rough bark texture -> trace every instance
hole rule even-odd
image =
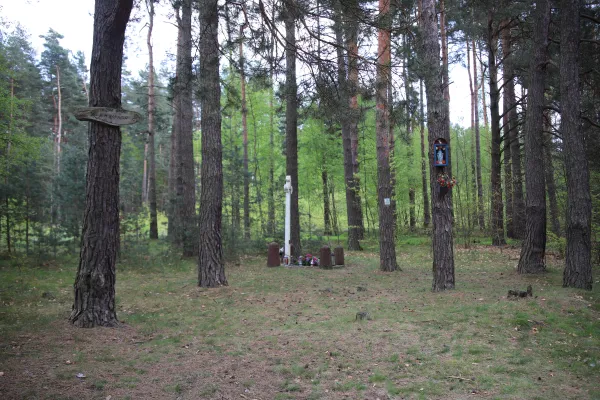
[[[360,111],[358,105],[359,71],[358,58],[358,35],[359,27],[357,11],[359,9],[357,0],[350,0],[343,3],[347,6],[344,8],[346,20],[345,26],[348,63],[348,75],[347,88],[349,100],[348,125],[351,147],[351,158],[353,175],[352,178],[352,202],[355,232],[352,233],[357,235],[357,241],[364,238],[364,226],[360,190],[361,183],[360,183],[358,151],[359,143],[359,136],[358,125],[360,117]],[[354,250],[361,250],[360,245]]]
[[[178,102],[176,110],[179,130],[176,137],[177,144],[176,169],[176,219],[178,223],[177,242],[182,245],[182,253],[184,257],[196,256],[198,247],[198,221],[196,215],[196,199],[193,144],[193,98],[192,89],[193,85],[192,60],[192,0],[182,0],[181,5],[181,17],[179,23],[181,42],[178,42],[178,57],[176,69],[176,84],[178,95]]]
[[[120,128],[91,121],[89,125],[89,147],[86,183],[86,205],[83,222],[80,258],[76,280],[74,286],[74,302],[69,321],[78,327],[113,326],[118,325],[115,304],[115,290],[116,272],[115,267],[119,244],[119,166],[121,139]],[[95,4],[94,34],[90,74],[90,107],[106,107],[121,108],[121,70],[125,30],[133,4],[133,0],[97,0]]]
[[[381,26],[378,35],[378,52],[376,86],[376,136],[378,175],[379,236],[380,254],[380,270],[388,272],[394,271],[398,269],[396,258],[395,245],[394,217],[391,204],[386,205],[384,201],[392,202],[392,177],[390,165],[391,150],[389,103],[388,105],[388,87],[391,69],[390,33],[389,28],[391,22],[389,12],[390,0],[379,0],[379,13]]]
[[[567,181],[566,252],[566,260],[563,278],[563,286],[592,290],[591,245],[591,204],[588,163],[586,157],[584,135],[580,127],[579,58],[580,21],[579,13],[581,6],[581,0],[561,0],[561,53],[560,72],[561,80],[560,84],[561,98],[561,131],[563,135],[565,154],[565,165]]]
[[[297,109],[298,105],[297,96],[296,67],[296,37],[295,33],[296,9],[296,5],[295,0],[285,0],[284,5],[286,40],[285,52],[286,54],[286,81],[285,85],[286,91],[286,175],[291,175],[293,191],[291,197],[291,244],[294,251],[293,257],[298,257],[301,253],[299,208],[298,195],[298,147],[297,130],[298,116]]]
[[[470,228],[474,227],[477,216],[477,191],[476,168],[475,164],[476,154],[476,149],[475,140],[471,139],[471,146],[472,156],[470,160],[471,174],[471,191],[473,195],[474,207],[469,207],[469,226]],[[471,56],[470,39],[466,39],[467,66],[470,92],[471,114],[471,134],[475,135],[475,120],[476,98],[476,82],[473,81],[471,70]]]
[[[442,75],[443,87],[444,99],[448,102],[450,101],[449,84],[448,57],[448,40],[446,32],[446,19],[445,0],[439,0],[440,14],[440,37],[441,41],[442,61]]]
[[[247,118],[248,110],[246,96],[246,91],[245,72],[244,65],[245,61],[243,53],[243,39],[244,31],[247,25],[245,24],[240,27],[239,49],[240,81],[242,116],[243,155],[243,163],[244,185],[243,210],[244,232],[244,239],[249,240],[250,238],[250,178],[248,162],[249,158],[248,147],[248,127]]]
[[[499,107],[500,95],[497,82],[498,70],[496,53],[498,48],[497,43],[496,28],[494,24],[493,14],[490,12],[488,18],[487,42],[489,77],[490,101],[491,133],[491,208],[492,212],[491,223],[492,245],[506,245],[504,233],[503,208],[502,196],[501,173],[502,164],[500,151],[502,142],[500,127],[500,122]]]
[[[337,0],[335,4],[334,29],[338,46],[336,49],[337,55],[338,79],[338,110],[337,114],[342,133],[343,156],[344,162],[344,174],[346,193],[346,203],[348,226],[348,250],[361,250],[359,241],[360,233],[360,227],[356,207],[356,194],[353,163],[352,144],[351,140],[350,115],[354,110],[351,109],[350,99],[348,89],[348,85],[346,63],[344,55],[344,46],[341,2]]]
[[[154,0],[147,0],[149,16],[149,21],[147,37],[147,44],[149,57],[148,76],[148,149],[149,147],[148,156],[149,160],[148,177],[148,197],[150,213],[150,226],[149,233],[150,239],[158,239],[157,206],[156,190],[155,145],[154,117],[155,109],[154,70],[152,42],[152,36],[154,21]]]
[[[517,239],[523,239],[525,230],[525,207],[523,191],[523,187],[521,163],[521,149],[519,139],[518,120],[514,82],[514,68],[512,54],[512,37],[509,29],[503,30],[504,72],[504,96],[507,107],[504,112],[507,112],[509,130],[507,140],[505,134],[505,139],[510,147],[512,192],[513,219],[512,223],[513,229],[513,237]]]
[[[549,114],[545,119],[544,138],[544,150],[545,174],[545,180],[548,198],[548,203],[550,210],[550,230],[557,236],[561,235],[557,197],[553,163],[552,156],[552,150],[554,145],[551,136],[549,122],[546,118],[549,118]]]
[[[173,93],[172,106],[173,110],[172,117],[172,124],[170,140],[170,153],[168,177],[168,201],[169,201],[167,210],[168,222],[168,238],[176,244],[178,239],[177,231],[178,229],[175,211],[176,209],[176,177],[177,155],[177,138],[179,130],[179,124],[177,116],[177,109],[179,102],[179,94],[176,88],[177,84],[175,82]],[[181,33],[179,33],[178,40],[178,44],[180,41]],[[179,58],[179,45],[178,50],[177,58]]]
[[[547,61],[548,31],[550,16],[549,0],[536,1],[533,55],[531,61],[529,71],[528,99],[525,132],[525,149],[526,210],[526,235],[522,248],[518,268],[518,273],[540,273],[545,271],[546,223],[546,206],[543,147],[543,114],[545,79]]]
[[[425,64],[430,67],[424,72],[424,77],[426,89],[429,143],[433,144],[437,138],[445,139],[450,147],[450,139],[448,109],[448,104],[443,95],[442,72],[440,64],[440,49],[438,39],[437,19],[434,0],[423,0],[421,19],[422,37],[422,57]],[[453,243],[452,190],[443,196],[439,191],[439,186],[437,182],[437,176],[441,168],[430,168],[430,184],[432,196],[433,226],[433,279],[432,290],[439,291],[454,288],[455,284]],[[448,154],[448,166],[442,171],[451,176],[451,150]],[[430,145],[430,160],[433,160],[432,149]]]
[[[424,101],[423,90],[423,82],[424,81],[420,80],[420,127],[421,149],[421,164],[422,186],[423,199],[424,215],[424,226],[425,228],[429,227],[431,219],[430,209],[430,205],[428,193],[427,174],[427,161],[425,149],[425,139],[424,135],[425,127]]]
[[[223,184],[221,129],[219,62],[218,25],[218,0],[201,0],[199,5],[200,15],[200,41],[199,45],[200,67],[199,89],[198,94],[201,106],[202,158],[201,172],[200,219],[198,271],[198,285],[202,287],[215,287],[227,284],[224,266],[222,242],[222,218]]]
[[[515,238],[514,229],[514,212],[513,205],[512,182],[511,156],[510,135],[511,126],[508,111],[511,105],[511,100],[504,86],[503,95],[503,134],[504,140],[503,153],[504,175],[504,185],[506,216],[506,235],[510,238]],[[510,55],[510,35],[508,27],[504,21],[504,28],[502,31],[502,48],[503,68],[503,84],[505,85],[512,80],[512,75],[508,74],[512,71],[506,69],[505,63]]]
[[[477,202],[477,214],[478,224],[481,231],[485,231],[484,205],[482,181],[481,150],[480,140],[479,113],[479,102],[478,97],[479,85],[474,92],[474,124],[475,128],[474,135],[475,133],[476,163]],[[476,41],[472,40],[473,50],[473,71],[474,73],[473,78],[475,83],[478,84],[477,54],[475,42]],[[486,112],[484,108],[484,113]]]
[[[408,66],[408,45],[406,35],[403,36],[403,46],[407,49],[405,54],[403,72],[403,77],[404,81],[406,105],[405,104],[406,126],[407,148],[407,156],[409,168],[409,172],[413,170],[414,166],[413,135],[413,122],[410,104],[410,86]],[[409,227],[411,232],[415,230],[416,226],[415,203],[415,189],[416,183],[413,177],[413,174],[409,174],[408,182],[409,184],[408,194],[409,204]]]
[[[274,117],[275,113],[274,102],[273,103],[274,97],[274,60],[276,53],[277,42],[274,37],[274,32],[273,34],[269,60],[270,66],[269,70],[270,74],[269,97],[269,169],[268,174],[269,178],[268,191],[268,209],[267,213],[268,217],[267,228],[267,232],[271,237],[275,236],[276,225],[275,218],[275,184],[274,171],[275,167],[274,154],[274,140],[275,130]],[[272,19],[274,21],[274,15]]]
[[[323,235],[332,235],[331,222],[331,212],[329,196],[328,174],[326,169],[322,169],[322,182],[323,198],[324,220],[324,230]]]

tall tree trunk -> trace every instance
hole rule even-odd
[[[397,270],[398,266],[396,261],[394,219],[391,203],[393,186],[390,162],[392,151],[392,141],[390,135],[390,104],[388,104],[388,89],[391,70],[390,27],[391,27],[390,0],[379,0],[379,12],[380,24],[378,36],[378,52],[376,86],[376,136],[378,175],[379,240],[380,250],[380,270],[389,272]]]
[[[329,199],[328,180],[328,176],[327,169],[323,168],[321,173],[322,181],[323,198],[324,218],[324,235],[332,235],[331,226],[331,212]]]
[[[10,80],[11,84],[10,101],[10,110],[8,132],[8,137],[6,143],[6,166],[5,164],[6,172],[4,183],[6,189],[4,194],[6,213],[6,232],[7,252],[10,254],[12,250],[11,247],[10,208],[10,204],[9,200],[10,194],[9,182],[8,178],[10,175],[10,158],[14,121],[14,80],[11,76]],[[27,188],[29,187],[29,180],[26,180]],[[1,216],[0,218],[0,229],[1,227]]]
[[[291,195],[291,244],[294,250],[293,256],[298,257],[301,253],[299,208],[298,195],[298,155],[297,122],[298,116],[297,109],[298,105],[297,96],[296,67],[296,45],[295,26],[297,7],[295,0],[284,0],[284,13],[286,36],[286,44],[285,48],[286,58],[286,82],[285,86],[286,90],[286,174],[291,176],[293,191]]]
[[[546,111],[544,121],[545,121],[544,136],[544,152],[545,174],[545,180],[550,211],[550,227],[553,233],[557,236],[561,235],[559,215],[556,192],[556,187],[553,166],[552,154],[553,144],[551,134],[548,129],[551,129],[548,113]]]
[[[114,326],[118,324],[115,305],[115,288],[116,274],[115,267],[119,244],[119,165],[121,141],[121,133],[120,128],[96,122],[89,122],[89,146],[86,183],[86,205],[83,222],[80,258],[76,280],[74,286],[74,302],[69,321],[78,327]],[[133,4],[133,0],[97,0],[95,4],[94,32],[90,78],[90,107],[102,107],[121,108],[121,71],[125,30]]]
[[[334,29],[336,37],[337,49],[336,47],[337,57],[338,97],[338,111],[337,115],[341,126],[344,164],[344,174],[346,193],[346,203],[348,227],[348,250],[361,250],[359,241],[360,233],[360,222],[358,218],[356,206],[356,198],[357,192],[355,186],[352,147],[350,127],[353,110],[351,108],[351,101],[348,90],[348,83],[344,47],[341,1],[335,0]]]
[[[193,122],[194,118],[192,89],[193,85],[192,58],[192,0],[182,0],[181,5],[181,20],[180,24],[181,36],[181,42],[178,46],[178,54],[180,54],[177,64],[178,105],[176,110],[179,128],[176,146],[177,152],[176,161],[176,210],[178,225],[177,232],[179,236],[176,242],[182,244],[182,256],[189,257],[197,255],[198,247],[198,221],[196,215],[196,184],[194,168],[193,137]]]
[[[500,151],[502,142],[500,127],[500,120],[499,107],[500,95],[497,82],[498,70],[496,53],[498,48],[498,40],[494,25],[493,12],[490,11],[488,17],[487,43],[489,72],[490,103],[491,125],[491,207],[492,213],[491,224],[492,244],[497,246],[506,244],[504,233],[503,208],[502,196],[501,173],[502,164]]]
[[[444,99],[448,102],[450,101],[449,82],[448,59],[448,40],[446,32],[446,21],[445,0],[439,0],[440,14],[440,33],[442,56],[442,75],[443,89]]]
[[[179,1],[173,4],[178,30],[176,60],[176,68],[175,79],[173,84],[172,115],[172,125],[170,141],[170,155],[168,177],[168,191],[169,195],[168,220],[168,236],[176,245],[181,245],[181,234],[179,233],[181,222],[178,218],[177,189],[177,180],[178,152],[177,145],[179,138],[181,113],[180,106],[181,86],[180,81],[182,78],[179,71],[183,60],[184,33],[181,16],[182,12],[182,5]]]
[[[277,53],[277,42],[274,31],[272,32],[270,52],[269,65],[270,82],[269,87],[269,170],[268,174],[269,178],[268,195],[268,216],[267,231],[270,236],[275,236],[276,227],[275,216],[275,184],[274,171],[275,167],[274,156],[274,139],[275,129],[274,120],[275,110],[273,101],[274,97],[274,64]],[[275,12],[273,7],[273,14],[271,20],[275,20]]]
[[[61,170],[61,160],[62,138],[63,133],[62,130],[62,95],[60,73],[60,69],[58,65],[56,65],[57,81],[57,121],[56,144],[56,174],[59,175]]]
[[[360,118],[360,112],[358,104],[359,72],[358,38],[359,26],[357,13],[359,9],[358,0],[350,0],[344,2],[345,6],[343,9],[345,13],[346,43],[348,62],[348,71],[347,90],[349,101],[349,107],[347,120],[350,139],[351,158],[352,168],[352,204],[354,220],[353,224],[356,231],[352,233],[357,235],[357,241],[364,239],[364,227],[361,196],[361,187],[358,155],[359,139],[358,125]],[[354,249],[358,250],[361,249],[360,245]]]
[[[430,211],[430,207],[427,184],[427,160],[425,150],[425,140],[424,136],[425,126],[424,101],[423,90],[423,80],[420,80],[420,95],[419,99],[420,105],[420,127],[421,149],[421,164],[422,186],[423,199],[424,215],[424,226],[425,228],[429,227],[431,218]]]
[[[481,231],[485,231],[484,205],[482,179],[481,152],[479,118],[479,112],[478,89],[475,92],[474,103],[475,101],[474,115],[475,129],[476,163],[476,171],[477,193],[478,207],[477,211],[478,215],[478,223]],[[478,83],[477,56],[476,45],[474,40],[472,40],[473,50],[473,60],[474,82]],[[486,114],[485,107],[484,109],[484,114]],[[484,85],[482,80],[482,82],[480,86]]]
[[[180,102],[179,98],[180,94],[177,88],[177,80],[180,79],[176,74],[173,91],[172,108],[173,108],[172,119],[172,125],[170,141],[170,153],[168,177],[168,197],[169,201],[168,208],[168,238],[178,245],[179,236],[177,232],[179,228],[176,213],[177,208],[176,205],[177,198],[176,191],[176,182],[177,154],[178,153],[177,146],[178,137],[180,128],[179,127],[178,113],[177,109]],[[181,33],[178,34],[178,42],[177,59],[179,59],[179,47]]]
[[[514,66],[512,54],[512,39],[510,29],[503,29],[504,72],[505,78],[504,89],[504,93],[506,104],[506,108],[503,112],[508,113],[508,137],[505,133],[505,139],[510,147],[512,190],[513,220],[513,237],[517,239],[523,239],[525,230],[525,206],[523,194],[523,189],[521,163],[521,150],[519,140],[518,117],[516,107],[516,102],[514,82]]]
[[[546,202],[544,176],[543,135],[543,113],[546,65],[548,58],[548,32],[550,16],[549,0],[536,1],[535,22],[533,37],[534,41],[533,54],[529,69],[528,101],[525,130],[525,159],[526,167],[525,171],[526,189],[526,235],[521,252],[518,268],[518,273],[540,273],[545,271],[546,223]]]
[[[486,99],[485,84],[485,74],[484,67],[483,63],[480,63],[481,75],[481,81],[480,86],[481,90],[482,108],[484,120],[484,124],[485,128],[489,127],[487,111]],[[482,51],[480,46],[480,56],[481,60],[483,60],[483,56],[481,55]],[[474,45],[474,49],[475,51],[475,47]]]
[[[512,184],[512,171],[510,162],[511,158],[509,136],[509,125],[507,116],[503,117],[504,133],[503,161],[504,169],[504,193],[506,212],[506,235],[510,238],[514,238],[514,223],[513,225],[514,218]],[[506,103],[504,101],[504,110],[507,110]]]
[[[585,149],[584,133],[580,128],[579,116],[580,112],[579,57],[580,23],[580,12],[582,4],[581,0],[562,0],[560,4],[561,8],[561,56],[560,60],[561,126],[565,150],[565,165],[567,182],[566,249],[566,259],[563,277],[563,286],[591,290],[593,281],[592,277],[591,256],[591,203],[588,164]]]
[[[450,147],[450,139],[448,109],[448,103],[444,98],[443,93],[442,70],[440,64],[440,48],[438,40],[437,17],[434,0],[423,0],[423,5],[421,17],[421,28],[423,33],[421,49],[424,62],[428,67],[424,72],[426,90],[429,140],[431,145],[438,139],[444,139]],[[430,168],[430,185],[432,193],[433,227],[433,279],[432,290],[439,291],[454,288],[455,284],[453,242],[452,190],[444,195],[438,192],[437,176],[441,167]],[[447,152],[447,165],[442,171],[452,177],[451,160],[451,151]],[[433,159],[432,153],[429,160]]]
[[[409,167],[409,171],[413,171],[414,167],[413,134],[413,121],[410,104],[411,104],[409,73],[408,68],[408,42],[406,39],[406,35],[404,35],[403,42],[405,49],[405,54],[403,70],[403,75],[405,90],[406,105],[405,110],[406,120],[407,154],[408,163]],[[408,191],[409,203],[409,228],[412,233],[416,227],[415,202],[415,181],[411,172],[409,172],[408,181],[409,187]]]
[[[223,255],[222,238],[223,175],[222,166],[221,122],[220,97],[218,23],[218,0],[199,0],[199,16],[201,33],[199,47],[200,67],[198,96],[200,100],[201,110],[202,157],[201,174],[199,244],[198,271],[198,286],[205,287],[215,287],[228,284],[225,274]]]
[[[26,181],[25,206],[25,237],[26,251],[26,255],[30,255],[29,227],[30,229],[30,187],[29,180]]]
[[[243,163],[244,189],[243,208],[244,230],[244,239],[249,240],[250,236],[250,177],[248,164],[248,127],[247,118],[248,110],[246,98],[246,88],[244,64],[245,61],[243,53],[243,39],[244,31],[247,26],[247,21],[240,28],[239,49],[240,81],[242,116],[243,153]],[[245,12],[245,5],[243,5],[244,10]]]
[[[146,205],[148,202],[148,168],[149,146],[147,140],[144,145],[144,157],[143,164],[142,187],[142,204]]]
[[[148,76],[148,156],[149,160],[148,177],[148,197],[150,212],[150,239],[158,239],[157,207],[156,190],[155,153],[155,137],[154,124],[155,102],[154,75],[153,55],[152,44],[152,35],[154,20],[154,0],[147,0],[147,4],[149,16],[149,22],[147,38],[147,44],[149,57]]]
[[[511,106],[511,100],[505,87],[512,79],[510,68],[506,69],[506,64],[507,60],[510,56],[510,36],[508,22],[504,21],[502,25],[503,28],[501,32],[502,38],[503,77],[503,112],[502,116],[504,145],[503,150],[504,178],[504,187],[506,214],[506,236],[510,238],[515,238],[514,229],[514,214],[513,203],[512,182],[511,153],[510,132],[511,128],[509,110]]]
[[[473,137],[471,140],[471,156],[470,160],[471,170],[471,187],[473,195],[473,200],[477,202],[477,186],[475,160],[476,158],[476,147],[474,138],[475,136],[475,116],[477,104],[476,98],[476,90],[477,82],[472,79],[471,66],[471,56],[470,41],[467,37],[466,43],[467,63],[470,93],[471,109],[471,133]],[[469,212],[470,220],[469,225],[471,229],[475,225],[474,220],[478,213],[477,211],[478,207],[476,202],[475,204],[473,213],[472,207],[469,207]]]

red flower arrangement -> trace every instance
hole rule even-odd
[[[442,187],[446,187],[451,188],[457,184],[457,181],[455,177],[450,178],[449,175],[445,174],[439,174],[437,180],[438,184]]]

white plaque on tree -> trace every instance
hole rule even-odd
[[[92,121],[114,126],[120,126],[133,124],[140,121],[142,117],[139,113],[121,109],[102,107],[87,107],[78,109],[74,112],[74,116],[79,120],[84,121]]]

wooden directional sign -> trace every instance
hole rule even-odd
[[[113,126],[120,126],[133,124],[140,121],[142,117],[139,113],[136,112],[119,109],[103,107],[86,107],[77,109],[74,113],[74,115],[78,120],[85,121],[94,121]]]

